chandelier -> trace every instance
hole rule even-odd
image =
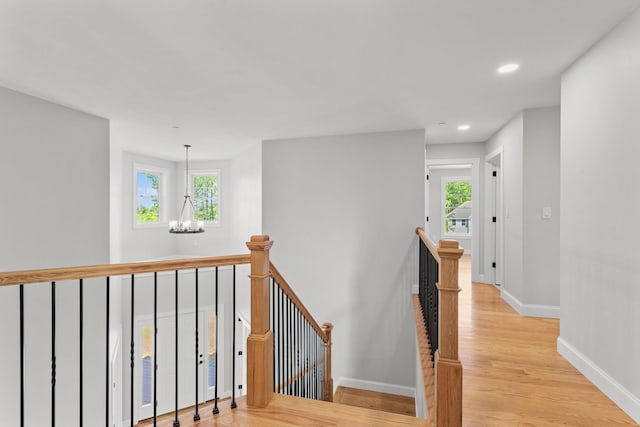
[[[189,178],[188,151],[191,146],[185,144],[186,154],[185,188],[184,201],[180,213],[179,219],[170,221],[169,224],[169,232],[176,234],[187,234],[200,233],[204,232],[204,221],[194,221],[193,216],[196,210],[188,191],[189,189]],[[185,220],[185,213],[187,214]]]

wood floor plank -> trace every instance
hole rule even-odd
[[[601,427],[638,425],[582,375],[557,352],[556,341],[559,334],[559,321],[555,319],[532,318],[520,316],[500,298],[499,290],[491,285],[471,283],[471,258],[467,254],[460,260],[460,276],[459,347],[460,359],[464,367],[463,388],[463,426],[588,426]]]
[[[606,427],[638,425],[564,359],[556,350],[556,340],[559,334],[559,321],[554,319],[527,318],[519,315],[500,298],[498,288],[484,284],[472,284],[470,278],[470,256],[463,256],[460,265],[460,319],[459,351],[464,370],[463,385],[463,425],[468,427],[519,426],[549,427],[553,426]],[[347,426],[352,427],[429,425],[427,421],[408,416],[366,409],[373,402],[365,397],[354,397],[339,388],[335,400],[359,404],[366,408],[276,395],[268,408],[248,410],[244,399],[238,399],[238,409],[230,410],[228,401],[219,403],[220,415],[211,416],[211,405],[200,408],[202,420],[196,424],[192,420],[193,410],[182,411],[180,417],[181,427],[248,426],[281,427],[300,426]],[[164,416],[157,425],[161,427],[172,427],[173,416]],[[145,427],[151,425],[147,422],[138,424]],[[384,402],[386,408],[390,402]]]
[[[427,421],[404,415],[336,403],[332,403],[299,398],[276,394],[267,408],[257,409],[247,409],[245,397],[237,400],[238,407],[232,411],[229,407],[229,402],[223,402],[219,404],[220,414],[213,416],[211,412],[211,405],[203,406],[200,411],[201,418],[200,422],[193,422],[193,410],[189,409],[180,412],[179,418],[181,427],[220,427],[243,426],[278,427],[308,426],[315,427],[332,426],[336,427],[407,426],[414,426],[429,427]],[[156,426],[163,427],[171,427],[173,423],[173,415],[161,416]],[[147,427],[153,425],[152,421],[147,420],[138,424],[139,427]]]

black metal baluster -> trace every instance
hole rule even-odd
[[[288,322],[290,339],[289,340],[289,372],[288,376],[289,390],[289,394],[292,395],[293,393],[292,381],[293,377],[293,347],[294,343],[293,338],[293,323],[292,319],[293,315],[293,310],[292,303],[290,299],[288,299],[289,315]]]
[[[289,314],[289,306],[286,294],[284,296],[284,317],[283,321],[285,330],[282,332],[285,337],[285,346],[283,350],[285,359],[284,368],[284,376],[283,389],[285,390],[284,394],[289,394],[289,358],[290,354],[288,350],[290,346],[290,341],[291,339],[289,326],[288,322]]]
[[[272,334],[274,339],[277,339],[277,332],[275,326],[275,279],[271,276],[271,304],[270,317]],[[276,388],[276,356],[277,358],[276,350],[275,341],[274,341],[272,361],[273,369],[272,376],[273,374],[273,381],[274,393]]]
[[[24,286],[22,283],[19,287],[19,299],[20,309],[19,313],[20,329],[20,426],[24,427],[24,388],[25,390],[24,383]]]
[[[84,426],[83,425],[83,357],[83,350],[84,346],[83,335],[84,326],[83,315],[83,299],[84,301],[83,292],[83,279],[79,279],[79,423],[80,427]]]
[[[154,333],[153,344],[154,348],[153,353],[153,413],[154,427],[157,423],[157,335],[158,331],[157,324],[157,272],[154,272],[154,295],[153,299],[154,305]]]
[[[235,367],[236,355],[236,326],[235,322],[236,321],[232,322],[233,327],[232,336],[232,400],[230,405],[231,409],[234,409],[238,406],[235,400],[235,379],[236,371]],[[236,266],[234,263],[233,268],[233,278],[232,291],[233,313],[233,317],[234,321],[237,317],[236,312]]]
[[[109,427],[109,403],[110,381],[110,344],[110,277],[106,276],[106,317],[105,334],[106,338],[105,353],[105,421],[105,427]]]
[[[284,347],[284,328],[283,293],[281,288],[279,287],[278,291],[279,293],[279,307],[278,311],[279,323],[279,352],[279,380],[278,389],[281,394],[282,392],[282,385],[284,382],[284,353],[283,355]]]
[[[134,288],[135,276],[134,274],[131,274],[131,310],[130,317],[131,315],[130,330],[130,426],[132,427],[135,425],[134,414],[134,368],[135,364],[134,341],[134,318],[135,296]]]
[[[294,395],[299,397],[299,326],[298,328],[299,312],[294,304],[294,376],[295,380],[294,387]]]
[[[179,329],[178,312],[178,269],[175,272],[175,287],[174,291],[175,309],[175,416],[173,424],[174,427],[179,427],[180,425],[178,414],[178,385],[179,367],[178,365],[179,359],[178,355],[179,351],[179,337],[178,333]]]
[[[305,397],[309,397],[308,377],[309,363],[309,325],[308,321],[305,320]]]
[[[56,353],[55,338],[56,326],[55,328],[56,312],[55,308],[56,301],[55,282],[51,282],[51,324],[52,336],[51,345],[52,343],[51,352],[51,423],[52,427],[56,426],[55,425],[55,395],[56,373]]]
[[[200,416],[198,411],[199,399],[198,387],[199,381],[198,382],[199,373],[199,365],[203,362],[199,360],[199,356],[201,357],[199,350],[199,290],[199,277],[198,270],[196,267],[195,272],[195,412],[193,418],[194,421],[200,421]]]
[[[219,288],[218,283],[218,272],[219,268],[216,265],[215,272],[215,326],[216,330],[215,337],[215,368],[214,372],[215,382],[214,403],[214,407],[212,413],[215,415],[219,413],[218,402],[218,392],[219,388],[218,379],[218,329],[218,292]]]

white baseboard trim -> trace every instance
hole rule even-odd
[[[419,294],[419,284],[413,284],[412,287],[412,294],[417,294],[415,295]]]
[[[524,304],[503,288],[501,288],[501,298],[517,311],[520,315],[532,317],[552,318],[559,319],[560,317],[560,307],[556,306],[540,305]]]
[[[335,386],[336,388],[340,386],[367,390],[377,392],[400,395],[415,398],[416,392],[415,388],[411,387],[392,384],[356,379],[341,377],[336,381]]]
[[[596,365],[596,364],[561,337],[557,338],[557,351],[579,371],[616,404],[636,422],[640,424],[640,398],[634,395],[628,390]]]

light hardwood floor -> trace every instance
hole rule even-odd
[[[205,405],[199,412],[202,419],[198,422],[193,422],[193,409],[188,409],[180,412],[179,419],[181,427],[215,427],[249,426],[268,427],[291,427],[298,426],[321,427],[329,426],[342,427],[372,427],[415,426],[428,427],[427,421],[408,416],[396,414],[347,405],[317,401],[281,395],[275,395],[267,408],[247,410],[245,398],[238,399],[238,408],[230,410],[228,400],[219,404],[220,413],[216,416],[211,415],[211,405]],[[159,418],[157,426],[162,427],[173,427],[173,415],[167,415]],[[154,425],[151,421],[138,423],[138,427]]]
[[[605,427],[637,424],[631,419],[564,359],[556,350],[556,341],[559,334],[559,321],[554,319],[531,318],[520,316],[500,298],[499,290],[490,285],[470,282],[470,256],[463,256],[460,265],[460,351],[460,359],[464,367],[463,388],[463,426],[592,426]]]
[[[521,317],[500,298],[499,290],[490,285],[470,282],[470,256],[463,256],[460,265],[460,358],[464,367],[463,390],[463,425],[468,427],[495,426],[558,426],[603,427],[637,425],[562,357],[556,352],[556,340],[559,334],[559,320]],[[387,410],[392,406],[385,402],[378,406],[379,396],[368,396],[367,392],[339,390],[336,399],[345,403],[339,405],[280,396],[276,396],[268,409],[247,411],[243,398],[238,401],[238,409],[230,411],[228,401],[220,403],[221,414],[212,417],[210,405],[200,409],[202,421],[193,424],[191,410],[181,411],[181,427],[194,426],[375,426],[428,425],[424,420],[378,411],[370,411],[364,408]],[[173,416],[164,416],[157,426],[172,427]],[[139,426],[150,426],[148,422]]]

